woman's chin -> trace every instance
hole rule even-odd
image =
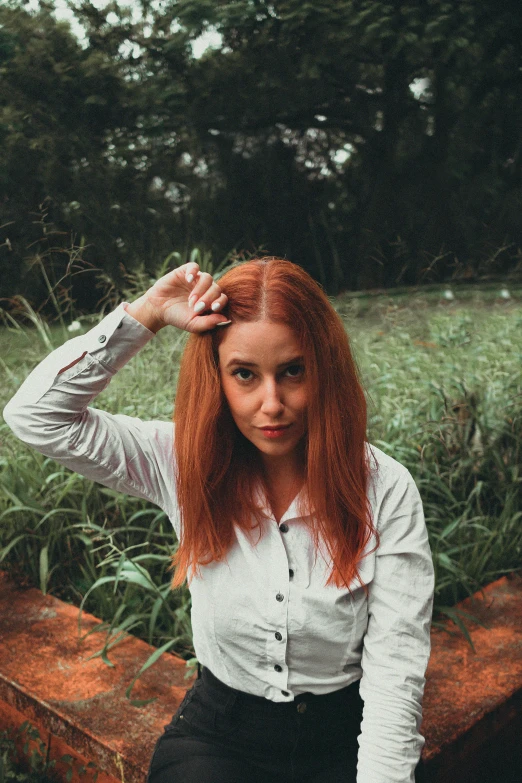
[[[260,441],[256,439],[256,441],[252,441],[255,446],[262,455],[269,457],[271,456],[276,457],[283,457],[292,455],[298,452],[299,442],[294,439],[290,442],[284,442],[275,440],[271,441],[268,440]]]

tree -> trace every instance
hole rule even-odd
[[[87,35],[82,45],[51,15],[51,3],[31,15],[14,2],[1,12],[0,128],[3,135],[5,206],[2,222],[21,220],[44,196],[50,198],[57,227],[85,237],[92,260],[117,275],[118,264],[155,266],[170,250],[201,246],[220,259],[236,247],[284,255],[304,265],[332,294],[344,287],[356,288],[508,272],[522,243],[521,194],[522,10],[511,0],[499,6],[490,0],[455,4],[438,0],[272,0],[167,0],[160,7],[144,0],[138,20],[114,2],[99,10],[87,0],[77,0],[76,14]],[[221,34],[222,45],[195,59],[190,45],[209,28]],[[24,227],[16,252],[21,259],[29,234]],[[422,81],[425,89],[416,93],[411,88]]]

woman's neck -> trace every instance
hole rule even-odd
[[[263,476],[268,499],[277,522],[278,521],[302,488],[305,478],[304,464],[302,459],[295,460],[295,455],[285,455],[285,458],[277,459],[263,460]],[[294,457],[288,460],[288,456]]]
[[[305,466],[304,455],[297,451],[295,451],[290,454],[278,456],[261,455],[263,475],[268,486],[286,486],[303,483],[305,475]]]

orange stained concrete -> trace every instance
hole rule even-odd
[[[82,613],[82,637],[78,635],[78,609],[38,590],[17,587],[0,571],[0,701],[14,709],[37,727],[42,726],[54,736],[63,740],[81,756],[94,762],[104,772],[128,783],[141,783],[155,743],[178,706],[191,681],[185,679],[185,661],[166,653],[139,678],[132,691],[132,699],[158,699],[143,707],[134,707],[125,696],[125,689],[153,651],[152,647],[130,635],[107,653],[113,667],[106,665],[100,657],[88,659],[102,648],[106,632],[95,630],[102,623],[90,614]]]
[[[427,673],[422,730],[426,740],[423,757],[429,768],[438,771],[439,779],[445,782],[452,768],[462,764],[480,766],[481,748],[497,735],[500,743],[503,732],[509,733],[513,724],[522,720],[522,576],[502,578],[459,604],[459,608],[474,616],[487,627],[483,627],[469,620],[464,620],[474,646],[474,651],[461,632],[451,623],[447,624],[448,631],[436,628],[432,629],[432,651]]]
[[[88,659],[102,647],[106,633],[98,629],[101,621],[85,613],[82,618],[82,638],[78,638],[78,609],[35,589],[18,588],[0,571],[0,728],[15,724],[14,714],[42,728],[41,735],[55,753],[66,747],[78,762],[91,761],[106,774],[96,783],[114,783],[114,778],[127,783],[143,783],[155,742],[177,708],[190,682],[185,679],[185,663],[173,655],[165,654],[137,681],[131,696],[136,699],[158,698],[155,702],[138,709],[125,698],[125,689],[154,648],[129,635],[107,653],[113,667],[108,667],[99,657]],[[511,732],[522,716],[522,577],[503,578],[458,606],[487,624],[487,629],[466,620],[475,648],[475,653],[455,626],[447,625],[452,634],[435,628],[432,632],[432,653],[427,675],[422,732],[427,740],[423,754],[429,783],[458,783],[476,779],[456,777],[455,770],[480,765],[481,749],[489,738]]]
[[[20,727],[27,721],[26,716],[4,702],[0,700],[0,726],[2,731],[6,731],[9,738],[15,741],[17,752],[17,761],[24,769],[30,769],[29,759],[33,753],[48,763],[55,762],[50,772],[60,780],[67,780],[67,783],[118,783],[118,778],[108,775],[100,770],[97,766],[79,754],[62,739],[51,734],[45,727],[31,723],[31,732],[34,728],[38,733],[38,738],[33,738],[25,731],[21,732]]]

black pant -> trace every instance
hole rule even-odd
[[[357,682],[336,692],[320,696],[307,693],[298,695],[293,702],[277,703],[232,689],[219,680],[205,667],[201,676],[187,693],[178,710],[156,744],[149,768],[147,783],[295,783],[355,783],[358,745],[363,704]]]

